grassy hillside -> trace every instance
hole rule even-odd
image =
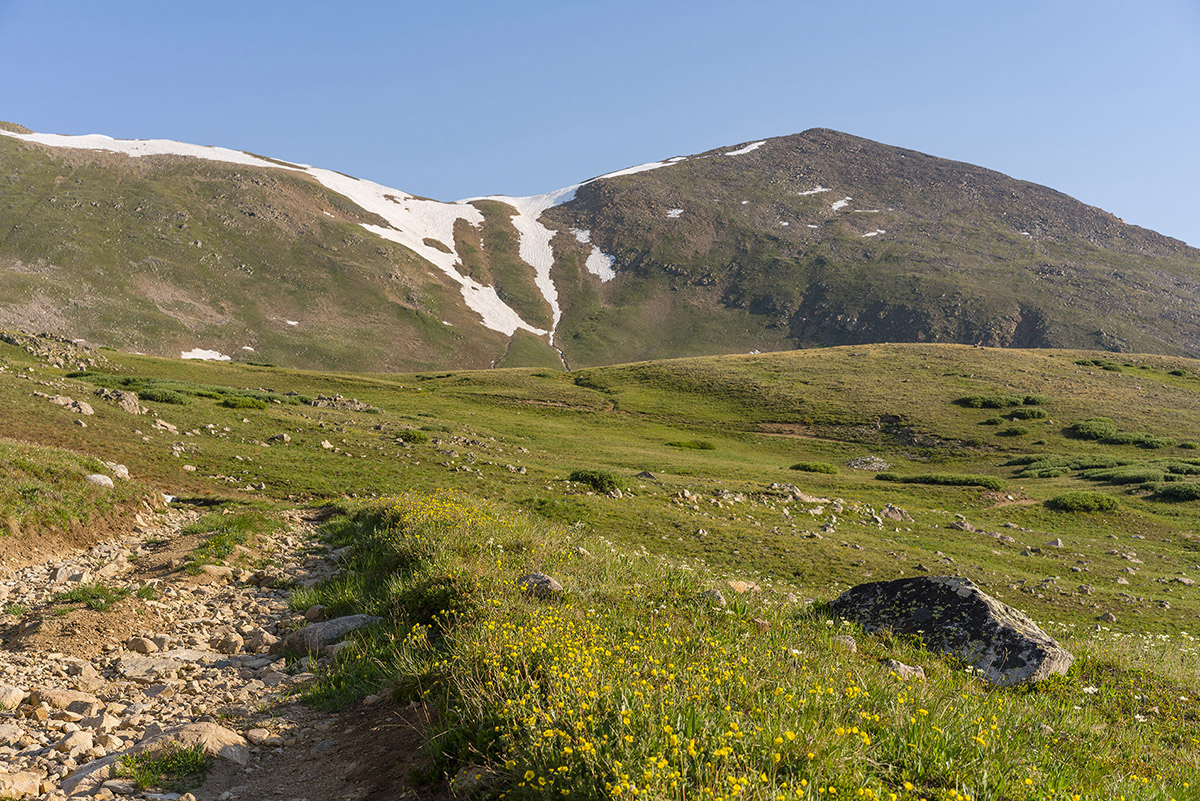
[[[774,339],[791,347],[893,341],[955,342],[1010,347],[1070,347],[1200,355],[1200,319],[1193,310],[1200,285],[1200,252],[1052,190],[985,169],[822,129],[771,139],[751,152],[730,157],[724,147],[665,167],[583,185],[572,202],[550,210],[546,216],[556,227],[590,229],[592,240],[618,260],[621,278],[598,299],[565,308],[563,340],[579,339],[572,364],[612,363],[589,339],[598,320],[616,334],[652,314],[661,318],[706,306],[748,312],[760,339]],[[690,329],[663,326],[638,357],[657,358],[703,352],[689,343]],[[723,352],[764,350],[734,322]]]
[[[638,364],[565,373],[544,369],[444,372],[397,376],[324,374],[249,365],[181,362],[105,352],[108,367],[75,377],[39,362],[28,373],[29,353],[3,345],[0,353],[13,367],[0,374],[0,395],[12,413],[0,421],[0,436],[20,437],[125,462],[136,475],[178,493],[229,493],[302,500],[453,488],[518,505],[556,522],[583,526],[620,544],[780,579],[804,592],[824,595],[869,578],[891,578],[918,570],[963,572],[991,591],[1061,622],[1090,622],[1106,611],[1137,630],[1185,631],[1200,611],[1200,598],[1174,580],[1196,564],[1197,504],[1164,499],[1166,488],[1193,486],[1200,434],[1200,363],[1144,355],[1096,367],[1096,353],[979,349],[957,346],[877,346]],[[877,456],[900,478],[926,474],[983,475],[1000,481],[1003,489],[903,483],[848,466],[853,459]],[[1118,500],[1117,511],[1087,514],[1058,512],[1042,503],[1065,492],[1095,490]],[[179,431],[156,429],[153,416],[133,416],[92,395],[103,385],[140,391],[152,413]],[[610,498],[567,479],[577,468],[612,471],[624,493]],[[31,394],[36,391],[91,399],[97,413],[81,429],[68,411]],[[954,401],[973,396],[1041,396],[1038,404],[974,409]],[[1076,438],[1070,427],[1094,417],[1111,418],[1116,436],[1101,440]],[[367,411],[311,406],[310,401],[339,394],[371,406]],[[908,510],[913,522],[879,524],[872,516],[889,502]],[[1007,534],[1015,541],[950,528],[959,513],[980,530]],[[835,465],[835,474],[787,469],[799,461]],[[799,501],[774,484],[793,484],[806,495],[840,503]],[[1132,564],[1139,572],[1128,586],[1115,583]],[[1044,546],[1059,537],[1064,548]]]
[[[70,451],[7,445],[6,475],[40,462],[74,493],[93,456],[126,463],[137,481],[188,497],[295,503],[335,502],[340,513],[325,528],[331,547],[349,547],[339,580],[292,595],[297,609],[319,601],[334,613],[366,611],[388,620],[322,669],[307,698],[335,707],[381,689],[439,705],[437,770],[486,774],[493,789],[516,797],[661,797],[822,798],[1050,799],[1064,796],[1193,799],[1197,739],[1195,620],[1200,613],[1200,500],[1186,499],[1200,481],[1200,364],[1184,358],[926,345],[883,345],[620,365],[567,372],[536,368],[384,375],[320,373],[251,365],[186,362],[36,343],[0,346],[0,434]],[[922,573],[963,575],[1031,615],[1078,656],[1071,674],[1032,690],[993,690],[910,640],[863,634],[829,617],[821,604],[852,584]],[[528,570],[548,571],[567,588],[555,603],[524,597],[513,583]],[[149,415],[131,415],[96,392],[137,391]],[[96,409],[81,427],[79,415],[34,393],[87,399]],[[902,682],[880,660],[923,665],[927,681]],[[56,485],[26,494],[40,510],[56,494]],[[761,591],[738,595],[727,579],[753,580]],[[698,595],[721,588],[730,604],[719,609]],[[36,539],[37,524],[0,538]],[[890,502],[912,519],[883,517]],[[854,653],[836,637],[857,636]]]
[[[0,244],[0,317],[6,325],[85,338],[100,344],[172,356],[197,348],[217,350],[236,359],[284,363],[294,366],[389,370],[454,363],[486,368],[505,351],[508,338],[480,326],[478,316],[464,307],[458,286],[407,249],[363,231],[360,223],[383,223],[343,197],[296,173],[175,157],[140,159],[96,151],[52,150],[0,136],[0,158],[7,172],[0,184],[0,216],[6,232]]]

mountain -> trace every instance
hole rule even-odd
[[[822,129],[633,167],[535,197],[490,196],[446,204],[326,170],[234,150],[173,142],[36,134],[19,126],[0,123],[0,326],[32,329],[160,355],[264,361],[294,366],[383,371],[453,367],[597,365],[655,358],[887,341],[950,342],[1009,347],[1062,347],[1200,355],[1200,251],[1049,189],[985,169]]]

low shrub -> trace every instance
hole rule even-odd
[[[617,478],[613,473],[607,471],[594,469],[576,469],[568,477],[570,481],[584,484],[599,492],[606,493],[615,491],[620,488]]]
[[[1045,410],[1038,408],[1020,408],[1012,410],[1009,416],[1012,420],[1021,420],[1046,419],[1049,415]]]
[[[952,486],[976,486],[997,491],[1003,490],[1005,483],[997,477],[966,474],[923,474],[904,476],[889,472],[884,472],[876,475],[875,479],[900,483]]]
[[[1191,482],[1189,483],[1174,483],[1157,488],[1152,497],[1157,500],[1176,502],[1183,502],[1200,500],[1200,483]]]
[[[1112,511],[1119,507],[1118,500],[1104,493],[1084,490],[1068,492],[1054,497],[1046,501],[1045,505],[1055,510],[1069,512],[1083,512]]]
[[[1081,477],[1088,480],[1117,485],[1125,485],[1164,481],[1165,471],[1157,468],[1136,464],[1112,468],[1087,470],[1080,473]]]
[[[672,441],[665,443],[667,446],[676,448],[700,450],[715,450],[716,446],[712,443],[705,440],[684,440],[680,441]]]
[[[1023,436],[1029,434],[1029,429],[1021,426],[1010,426],[996,432],[996,436],[1010,437]]]
[[[1044,405],[1049,401],[1045,396],[1033,394],[1034,395],[1026,395],[1023,400],[1023,405],[1028,406],[1037,406]]]
[[[267,408],[268,404],[264,401],[257,398],[245,396],[232,396],[223,398],[219,405],[226,408],[235,409],[249,409],[262,410]]]
[[[1193,441],[1185,441],[1179,443],[1178,446],[1180,449],[1193,450],[1200,448],[1200,443]]]
[[[1004,422],[1004,418],[1000,417],[990,417],[980,422],[980,425],[989,426],[999,426]]]
[[[1159,449],[1172,446],[1176,443],[1171,438],[1158,437],[1142,432],[1117,432],[1103,440],[1103,444],[1118,445],[1134,445],[1148,449]]]
[[[1068,436],[1078,439],[1097,441],[1107,439],[1117,434],[1118,428],[1112,419],[1104,417],[1096,417],[1078,422],[1069,427],[1067,431]]]
[[[984,409],[1003,409],[1023,405],[1025,401],[1024,396],[1012,395],[975,395],[958,398],[952,402],[965,408]]]
[[[789,469],[804,472],[828,474],[834,474],[838,473],[837,467],[831,464],[822,462],[799,462],[790,466]]]
[[[430,436],[425,432],[417,430],[403,430],[397,433],[397,439],[411,444],[422,443],[430,442]]]
[[[156,388],[150,388],[139,391],[138,396],[140,400],[175,405],[186,405],[190,403],[189,398],[181,393],[173,390],[160,389]]]

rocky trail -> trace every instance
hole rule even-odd
[[[437,794],[409,787],[410,775],[418,767],[425,711],[417,706],[401,709],[375,697],[335,714],[317,711],[298,701],[299,691],[350,630],[369,621],[358,619],[324,621],[319,607],[296,613],[289,608],[288,587],[310,585],[335,573],[339,554],[320,544],[316,522],[299,509],[283,512],[281,527],[238,547],[232,566],[209,565],[183,570],[202,537],[181,531],[202,513],[188,507],[153,510],[147,504],[124,535],[17,570],[0,566],[0,651],[0,798],[182,799],[186,801],[430,798]],[[158,752],[169,744],[202,748],[211,758],[206,781],[186,794],[161,787],[138,788],[132,778],[121,777],[122,756]],[[287,660],[280,646],[300,642],[312,646],[309,658]]]

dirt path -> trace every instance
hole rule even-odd
[[[285,512],[281,529],[258,537],[227,566],[207,566],[197,575],[180,569],[201,538],[180,532],[200,511],[173,508],[140,515],[128,531],[97,545],[16,570],[0,570],[0,662],[0,797],[181,799],[179,793],[136,789],[131,781],[112,776],[118,756],[174,742],[201,743],[214,758],[207,781],[190,792],[199,801],[441,798],[439,790],[413,790],[409,776],[422,766],[419,756],[426,716],[420,707],[398,709],[383,701],[334,714],[318,712],[294,700],[317,666],[309,658],[290,663],[271,651],[281,636],[314,622],[289,609],[287,586],[313,584],[337,571],[337,556],[320,544],[315,522],[298,509]],[[107,610],[63,600],[62,594],[100,585],[120,596]]]

